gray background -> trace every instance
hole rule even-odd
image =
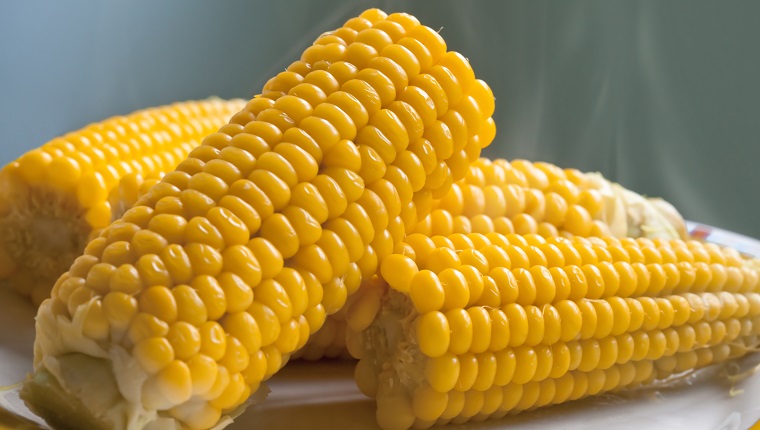
[[[450,48],[468,56],[477,74],[491,85],[497,99],[497,139],[484,155],[549,161],[562,166],[602,172],[606,176],[644,194],[666,197],[689,218],[760,238],[760,225],[755,221],[760,205],[760,170],[756,168],[760,155],[760,58],[758,54],[760,2],[696,0],[618,1],[306,1],[203,0],[119,1],[16,1],[0,2],[0,163],[4,164],[53,137],[116,114],[175,101],[209,97],[251,97],[267,79],[291,63],[315,37],[368,7],[410,12],[430,27],[440,29]]]

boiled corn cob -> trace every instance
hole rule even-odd
[[[573,235],[583,237],[593,236],[686,238],[685,223],[678,212],[663,200],[647,199],[608,181],[598,174],[583,173],[574,169],[563,169],[546,162],[532,163],[528,161],[480,158],[470,165],[467,175],[455,183],[443,197],[432,201],[430,214],[419,221],[411,231],[426,236],[446,236],[456,233],[538,234],[544,237]],[[353,306],[356,297],[351,297],[343,311],[330,316],[318,335],[295,356],[309,360],[338,357],[346,358],[345,350],[346,314]]]
[[[360,358],[355,375],[360,390],[377,400],[377,420],[382,429],[426,428],[436,424],[478,421],[598,394],[637,386],[745,354],[757,345],[760,332],[760,269],[746,262],[736,251],[694,241],[602,238],[543,238],[537,235],[471,234],[432,237],[410,235],[403,252],[387,257],[381,265],[382,280],[373,285],[378,291],[357,298],[357,311],[349,314],[349,349]]]
[[[687,238],[685,222],[673,207],[660,199],[648,199],[609,181],[597,173],[584,173],[574,169],[563,169],[550,163],[521,160],[488,159],[480,158],[470,166],[467,176],[453,185],[451,190],[442,198],[433,202],[431,214],[419,222],[413,231],[430,236],[475,232],[479,233],[524,234],[537,233],[545,237],[568,235],[586,237],[591,236]]]
[[[245,105],[244,100],[210,100],[181,103],[138,111],[127,116],[114,117],[54,139],[37,149],[28,152],[0,170],[0,284],[12,287],[38,304],[48,297],[55,281],[83,251],[87,241],[136,203],[141,184],[155,182],[166,172],[173,170],[206,135],[216,130]]]
[[[476,79],[465,57],[447,50],[442,37],[409,15],[369,10],[334,32],[321,36],[298,60],[266,84],[261,95],[254,98],[218,132],[212,134],[132,208],[89,243],[38,310],[34,373],[22,392],[29,405],[55,426],[100,429],[203,429],[224,427],[235,412],[322,326],[325,316],[339,311],[364,278],[370,278],[418,219],[426,215],[427,201],[444,194],[494,137],[493,97],[487,85]]]

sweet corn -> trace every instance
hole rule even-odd
[[[426,236],[447,236],[457,233],[457,240],[470,241],[465,235],[470,233],[537,234],[544,237],[565,236],[593,236],[686,238],[685,221],[668,203],[658,199],[647,199],[608,181],[598,174],[586,174],[573,169],[563,169],[545,162],[532,163],[527,161],[479,158],[472,163],[466,176],[452,185],[451,189],[440,199],[432,199],[429,203],[431,213],[419,220],[411,231]],[[297,356],[312,360],[338,355],[334,352],[345,345],[344,313],[328,316],[328,321],[319,337],[319,342],[311,342]]]
[[[432,213],[419,221],[413,231],[430,236],[446,236],[456,233],[476,233],[527,234],[536,233],[546,237],[561,235],[590,236],[687,238],[685,223],[680,215],[666,202],[659,199],[647,199],[607,180],[598,174],[583,173],[573,169],[563,169],[550,163],[480,158],[470,165],[467,176],[453,185],[451,190],[442,198],[432,201]]]
[[[348,309],[349,349],[360,360],[356,370],[357,385],[366,394],[377,399],[377,422],[384,429],[426,428],[434,424],[457,423],[496,417],[607,392],[634,387],[745,354],[757,345],[760,323],[760,269],[741,259],[737,252],[693,241],[601,238],[590,239],[470,233],[430,238],[419,235],[408,236],[408,252],[389,255],[381,265],[382,280],[374,287],[385,291],[378,296],[359,295]],[[438,257],[454,251],[453,257],[442,264]]]
[[[229,100],[210,99],[205,101],[181,103],[138,111],[126,116],[114,117],[54,139],[37,149],[30,151],[0,170],[0,284],[12,287],[38,305],[49,296],[56,279],[71,266],[77,256],[81,255],[87,242],[133,205],[140,194],[167,172],[172,171],[205,136],[217,129],[246,104],[243,100]],[[119,234],[128,236],[133,233],[130,226],[122,226]],[[170,199],[162,203],[162,210],[173,211]]]
[[[371,279],[417,219],[427,214],[427,207],[415,204],[445,194],[466,172],[460,164],[494,139],[493,96],[485,83],[476,79],[465,57],[447,50],[443,38],[408,15],[369,10],[333,33],[321,36],[294,64],[265,84],[261,95],[254,98],[218,132],[211,135],[131,209],[88,244],[83,255],[74,264],[79,270],[62,275],[39,311],[34,373],[22,392],[29,405],[52,423],[89,428],[221,428],[256,393],[324,323],[327,315],[339,312],[364,279]],[[441,135],[451,131],[452,141]]]

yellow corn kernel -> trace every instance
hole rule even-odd
[[[141,311],[155,316],[165,322],[171,323],[176,320],[178,311],[177,304],[171,291],[167,287],[159,286],[155,286],[144,290],[140,294],[138,300],[139,307]]]
[[[449,323],[449,318],[440,312],[435,311],[424,314],[418,321],[417,330],[421,349],[427,355],[431,357],[438,357],[444,354],[449,348],[450,336],[449,334],[451,329]]]
[[[133,353],[138,363],[149,373],[156,373],[170,364],[174,358],[174,352],[170,343],[166,338],[160,337],[153,337],[141,341],[135,345]]]

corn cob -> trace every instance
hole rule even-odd
[[[0,284],[12,287],[38,305],[49,295],[55,280],[70,267],[76,257],[80,256],[88,241],[135,203],[142,183],[155,183],[165,172],[173,170],[204,137],[217,129],[246,104],[243,100],[210,99],[205,101],[178,103],[168,106],[138,111],[127,116],[114,117],[54,139],[37,149],[28,152],[0,170]]]
[[[100,429],[183,428],[223,428],[266,379],[278,371],[324,322],[325,315],[338,312],[363,279],[372,276],[418,218],[425,217],[430,199],[441,196],[466,173],[466,167],[494,137],[493,96],[485,83],[476,79],[466,58],[448,51],[442,37],[409,15],[369,10],[334,32],[321,36],[298,60],[266,84],[261,95],[254,98],[218,132],[211,135],[131,209],[88,244],[39,309],[35,353],[35,372],[21,392],[29,405],[55,426]]]
[[[455,233],[475,233],[527,234],[536,233],[546,237],[561,235],[587,237],[591,236],[687,238],[684,219],[670,205],[660,199],[646,199],[639,195],[607,180],[598,173],[585,173],[572,169],[564,169],[546,162],[533,163],[526,160],[491,160],[480,158],[470,166],[467,176],[453,185],[451,190],[442,198],[433,202],[431,214],[419,222],[414,231],[428,236],[447,235]]]
[[[593,236],[686,238],[685,221],[667,202],[644,198],[604,179],[601,175],[584,173],[573,169],[562,169],[549,163],[498,159],[492,161],[484,158],[480,158],[470,165],[467,175],[452,185],[451,189],[442,198],[432,200],[431,213],[418,222],[411,232],[427,236],[446,236],[456,233],[538,234],[544,237],[575,235],[581,237]],[[343,312],[330,316],[318,336],[295,356],[309,360],[337,357],[345,358],[345,315],[353,306],[356,296],[349,299]]]
[[[387,257],[381,265],[382,280],[374,285],[381,292],[357,297],[357,311],[349,314],[349,348],[360,360],[356,369],[357,386],[366,394],[377,399],[377,421],[382,429],[426,428],[436,424],[477,421],[644,384],[741,355],[756,347],[760,328],[760,269],[743,260],[738,252],[695,241],[603,238],[567,238],[472,233],[430,238],[412,234],[404,252]]]

